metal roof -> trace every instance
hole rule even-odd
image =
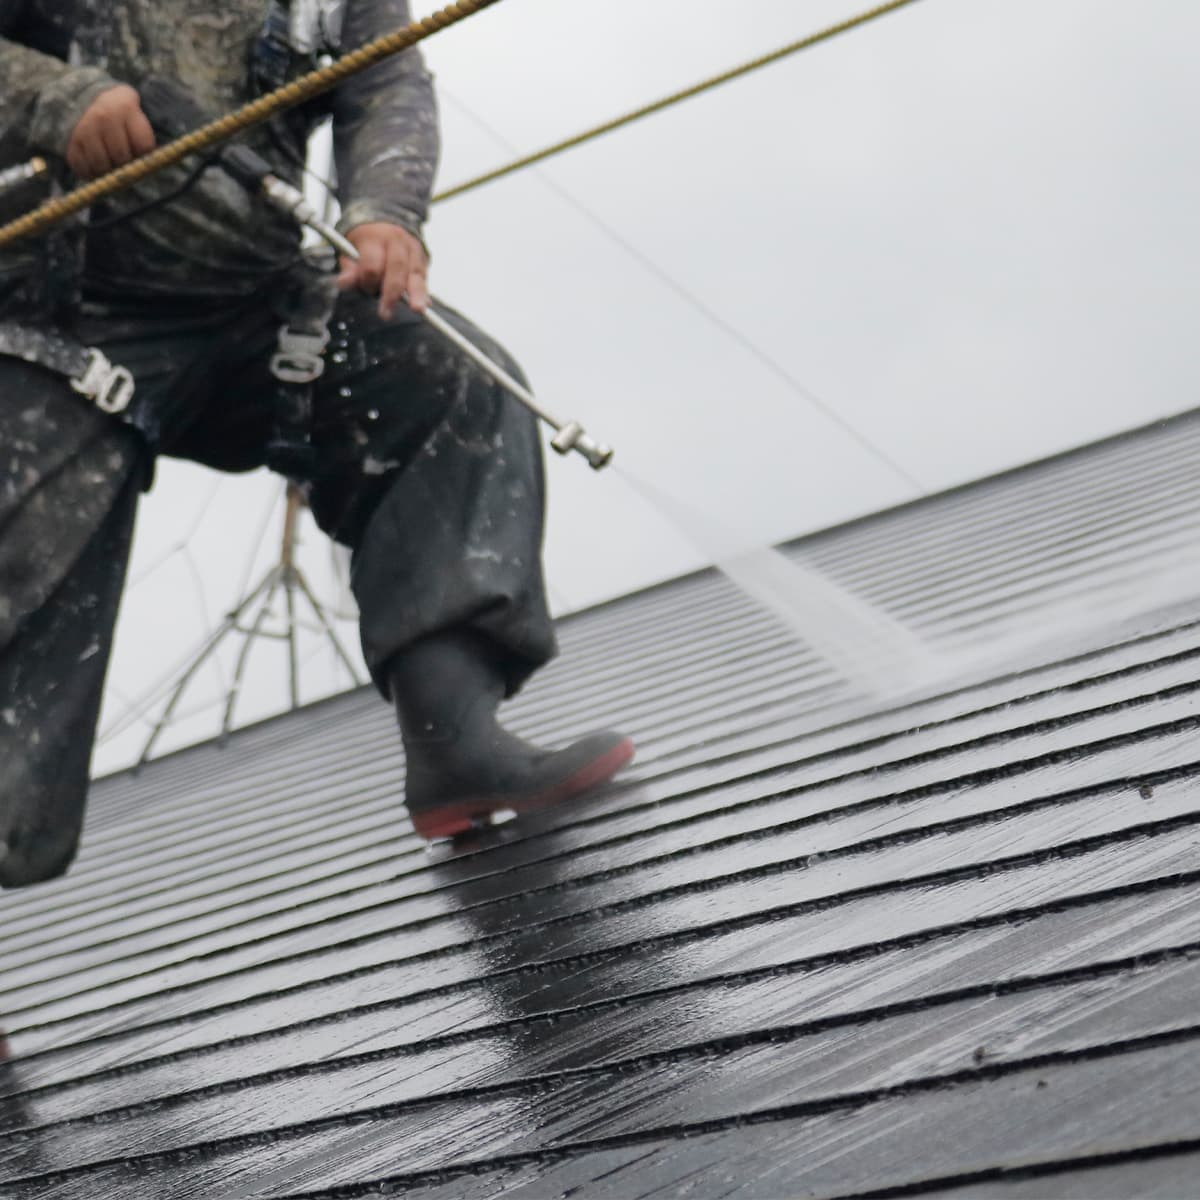
[[[1200,803],[1200,606],[1169,586],[1197,542],[1199,416],[1188,416],[805,539],[788,548],[909,623],[960,668],[937,685],[890,703],[860,697],[715,572],[679,580],[567,619],[563,655],[512,707],[512,726],[550,742],[613,723],[638,737],[640,757],[623,783],[591,801],[430,852],[411,833],[398,802],[403,767],[389,712],[370,691],[350,693],[95,784],[83,854],[68,880],[0,897],[0,1010],[10,1060],[0,1071],[0,1196],[7,1199],[413,1195],[427,1198],[876,1196],[936,1192],[957,1197],[1189,1195],[1200,1166]]]

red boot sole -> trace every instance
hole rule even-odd
[[[430,841],[451,838],[471,831],[487,821],[498,811],[532,812],[549,808],[605,783],[633,759],[636,750],[631,739],[626,738],[610,750],[552,788],[529,796],[507,797],[500,799],[493,797],[458,802],[438,808],[410,814],[414,829],[423,838]]]

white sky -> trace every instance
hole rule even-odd
[[[780,540],[911,498],[915,490],[814,405],[815,395],[931,492],[1194,406],[1199,368],[1191,323],[1199,300],[1200,139],[1198,133],[1200,4],[1176,0],[922,0],[919,4],[552,162],[437,208],[430,226],[434,290],[514,349],[547,406],[616,446],[620,465],[756,541]],[[867,0],[508,0],[426,44],[443,95],[443,184],[450,184],[869,7]],[[165,463],[144,508],[102,727],[119,726],[129,705],[185,658],[274,557],[277,531],[251,564],[256,532],[280,486],[263,473],[223,482],[198,468]],[[695,552],[620,477],[552,456],[547,568],[557,610],[575,609],[701,565]],[[285,703],[283,654],[273,645],[254,651],[240,718],[276,711]],[[219,724],[220,673],[202,673],[165,745],[212,736]],[[305,699],[346,686],[328,650],[306,639]],[[100,745],[95,767],[107,771],[136,757],[148,730],[137,723]],[[324,597],[335,597],[329,550],[309,525],[302,560]],[[338,627],[356,651],[353,622]]]

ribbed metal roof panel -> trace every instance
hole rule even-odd
[[[36,1198],[322,1196],[580,1197],[1187,1194],[1200,1152],[1200,804],[1200,606],[1169,583],[1197,542],[1200,417],[1188,416],[802,540],[785,549],[916,629],[951,667],[921,691],[884,701],[863,695],[719,575],[705,571],[565,620],[562,655],[511,708],[511,725],[548,742],[614,723],[637,736],[640,758],[622,784],[589,802],[429,851],[412,835],[399,802],[404,767],[389,712],[369,690],[350,693],[95,784],[84,852],[68,880],[0,898],[0,1011],[10,1059],[0,1071],[0,1197]]]

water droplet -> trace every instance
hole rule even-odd
[[[379,410],[373,408],[368,411],[367,416],[370,421],[378,420],[380,415]]]

